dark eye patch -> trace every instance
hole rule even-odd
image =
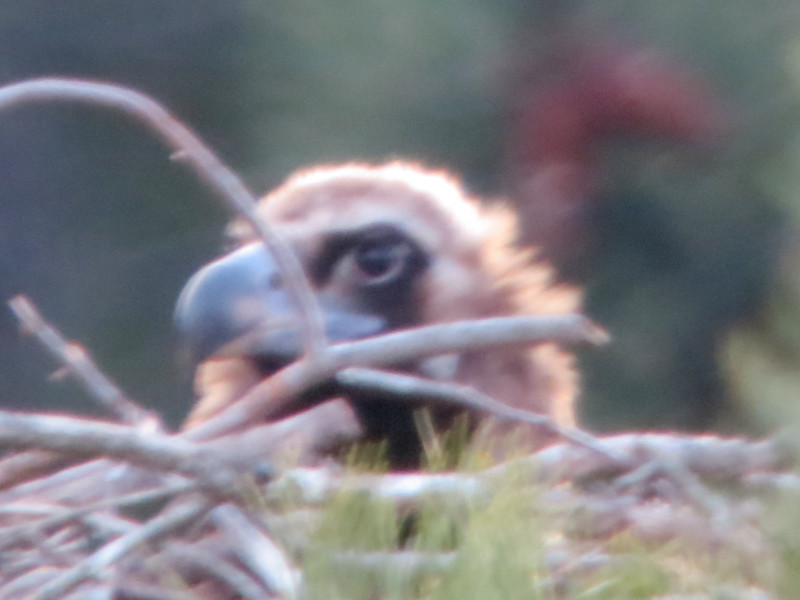
[[[360,267],[367,275],[379,277],[382,271],[388,268],[390,262],[397,258],[396,254],[401,247],[407,255],[403,258],[407,261],[408,269],[416,273],[427,265],[427,257],[417,244],[394,226],[389,224],[376,224],[360,230],[329,234],[323,243],[317,259],[310,265],[309,275],[317,285],[323,285],[329,278],[337,263],[353,251]]]

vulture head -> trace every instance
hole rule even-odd
[[[575,311],[578,299],[575,291],[551,286],[549,269],[515,246],[516,219],[503,205],[483,205],[468,196],[453,178],[401,162],[378,166],[356,164],[316,168],[296,174],[259,202],[260,215],[289,243],[299,261],[321,309],[328,339],[333,343],[359,339],[414,326],[519,314],[558,314]],[[229,228],[236,249],[199,270],[186,285],[177,303],[176,323],[187,351],[196,365],[195,382],[199,399],[185,426],[191,428],[237,400],[262,379],[299,357],[303,349],[298,317],[276,265],[250,226],[236,221]],[[564,425],[571,422],[576,383],[570,355],[550,343],[532,347],[511,347],[476,350],[395,366],[398,371],[469,385],[507,404],[551,415]],[[368,435],[388,440],[390,461],[406,466],[417,460],[419,444],[410,406],[388,398],[350,399]],[[452,415],[439,412],[434,422],[445,424]]]

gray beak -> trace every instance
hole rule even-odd
[[[262,244],[252,243],[205,266],[192,276],[180,293],[175,312],[175,324],[180,336],[184,355],[193,364],[218,356],[251,356],[273,371],[291,362],[302,354],[302,328],[300,318],[283,283],[275,263]],[[386,330],[386,321],[375,315],[364,314],[322,295],[318,299],[323,316],[326,333],[330,342],[342,342],[376,335]]]

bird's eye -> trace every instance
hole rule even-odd
[[[372,284],[384,282],[395,278],[402,272],[412,253],[410,245],[404,240],[363,240],[353,249],[353,259],[359,273],[360,277]]]

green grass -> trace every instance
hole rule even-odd
[[[800,507],[796,492],[780,498],[754,496],[751,516],[736,512],[737,518],[721,530],[721,540],[703,540],[689,528],[688,534],[661,542],[647,541],[625,529],[600,537],[586,534],[577,523],[585,517],[583,508],[553,501],[549,485],[534,486],[522,471],[510,468],[489,495],[434,497],[400,505],[365,491],[339,493],[322,508],[310,529],[310,544],[299,555],[310,598],[353,600],[411,599],[430,600],[635,600],[667,597],[717,600],[794,599],[800,586]],[[433,471],[455,468],[469,473],[486,466],[490,459],[482,444],[466,444],[466,429],[457,427],[448,436],[427,436],[424,416],[419,426],[424,436],[428,467]],[[348,470],[357,475],[367,471],[380,473],[386,466],[381,447],[373,445],[351,452]],[[713,492],[739,510],[742,490],[717,488]],[[413,568],[391,562],[400,556],[417,562]],[[591,568],[579,567],[586,558],[601,557]],[[748,590],[764,590],[769,596],[748,595]]]

